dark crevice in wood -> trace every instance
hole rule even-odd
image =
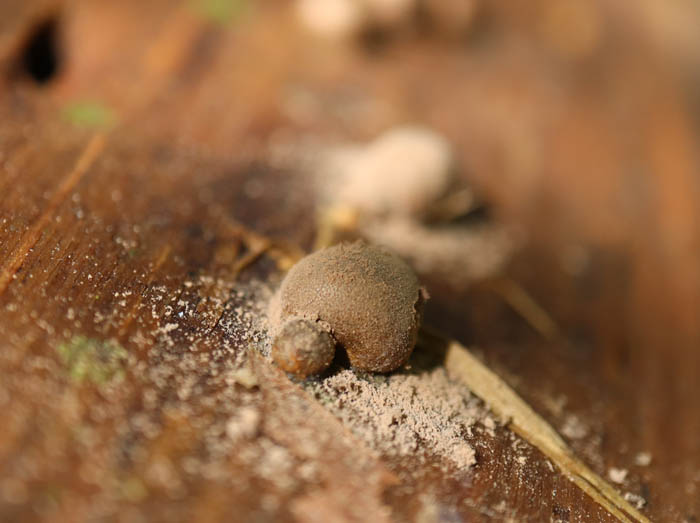
[[[24,45],[20,48],[16,70],[23,76],[30,78],[38,84],[43,85],[50,82],[60,70],[62,63],[62,55],[58,38],[59,28],[59,18],[57,14],[40,21],[29,34]]]

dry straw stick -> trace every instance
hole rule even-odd
[[[445,366],[450,376],[468,386],[472,392],[486,402],[496,415],[502,418],[511,429],[537,448],[555,463],[567,477],[610,513],[623,522],[637,521],[646,523],[650,521],[629,503],[608,483],[595,473],[576,457],[556,431],[542,418],[500,378],[473,355],[464,346],[453,340],[445,340],[435,333],[425,332],[436,341],[446,343]]]

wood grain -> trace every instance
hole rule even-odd
[[[478,455],[478,467],[446,477],[439,468],[373,454],[300,388],[262,362],[248,358],[244,312],[254,301],[255,280],[268,281],[281,273],[274,252],[256,253],[261,237],[309,250],[315,232],[315,209],[303,175],[278,163],[271,151],[311,134],[327,141],[370,138],[393,123],[422,121],[445,133],[456,145],[464,174],[493,205],[496,216],[527,231],[530,240],[506,270],[555,320],[563,335],[547,342],[485,286],[459,292],[435,275],[423,275],[433,295],[427,321],[465,344],[480,346],[485,361],[557,429],[578,426],[585,435],[565,438],[587,465],[604,477],[611,467],[629,470],[620,490],[645,498],[644,513],[654,521],[693,521],[700,516],[700,410],[698,406],[700,277],[698,273],[697,108],[693,96],[695,58],[691,49],[654,37],[665,30],[638,13],[592,1],[592,19],[601,21],[596,45],[571,48],[560,32],[542,29],[551,2],[488,8],[471,38],[454,43],[423,33],[397,35],[381,48],[319,43],[301,30],[284,2],[259,2],[226,21],[206,18],[193,2],[58,2],[63,66],[54,79],[39,86],[15,70],[13,61],[33,26],[56,6],[24,1],[20,10],[4,5],[0,58],[6,73],[0,84],[0,403],[7,414],[0,440],[0,519],[9,521],[152,520],[312,520],[314,507],[324,504],[325,519],[361,520],[368,515],[403,521],[432,516],[467,520],[608,521],[611,517],[507,429],[478,430],[470,440]],[[118,342],[131,355],[124,380],[119,387],[72,383],[55,349],[78,336]],[[236,452],[216,444],[230,419],[251,407],[263,413],[253,438],[241,440]],[[77,126],[65,108],[86,100],[108,109],[114,118]],[[224,381],[244,367],[256,376],[254,387]],[[274,475],[260,465],[272,456],[282,472]],[[634,464],[640,451],[652,455],[649,467]]]

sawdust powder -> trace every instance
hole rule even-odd
[[[489,223],[465,227],[429,227],[423,224],[403,218],[390,218],[368,222],[362,225],[362,234],[374,243],[388,247],[410,262],[418,273],[434,275],[449,282],[453,288],[464,288],[475,282],[499,272],[507,261],[514,245],[514,241],[510,234],[499,225]]]
[[[380,454],[392,456],[411,456],[420,460],[437,458],[450,466],[446,468],[464,471],[476,463],[474,450],[466,441],[476,423],[485,421],[489,414],[481,402],[462,386],[451,382],[442,367],[418,374],[396,374],[389,376],[359,376],[351,370],[344,370],[321,381],[306,384],[315,397],[369,446]]]

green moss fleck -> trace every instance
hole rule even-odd
[[[113,341],[102,341],[82,336],[75,336],[70,340],[59,345],[57,351],[72,380],[79,383],[87,381],[98,385],[123,379],[125,373],[124,369],[128,355],[125,349]]]
[[[243,13],[248,8],[248,0],[192,0],[191,5],[196,12],[205,19],[222,24],[226,24]]]
[[[137,476],[132,476],[121,482],[121,494],[123,498],[130,502],[134,502],[134,503],[144,500],[148,495],[148,491],[144,483]]]
[[[90,100],[79,100],[70,103],[63,108],[62,115],[65,120],[72,124],[80,127],[95,128],[103,128],[108,127],[114,123],[116,119],[114,113],[110,108],[98,101]]]

